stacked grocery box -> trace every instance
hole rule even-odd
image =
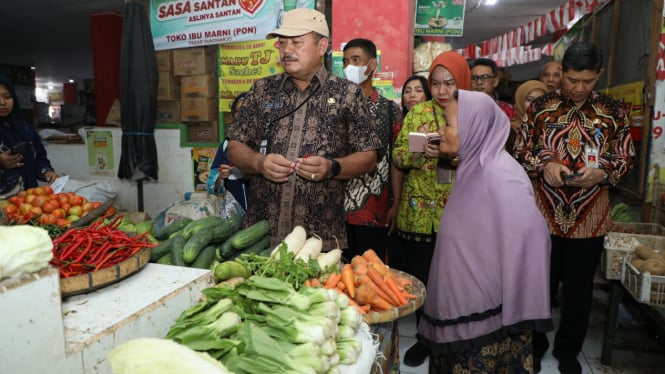
[[[164,123],[176,123],[180,122],[180,81],[173,73],[173,50],[156,51],[157,62],[159,77],[158,84],[157,107],[157,122]]]
[[[208,142],[217,143],[219,139],[218,122],[218,83],[216,57],[216,49],[211,47],[199,47],[173,50],[173,74],[179,79],[180,95],[180,120],[188,125],[188,140],[196,142]]]

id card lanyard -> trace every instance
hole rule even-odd
[[[598,157],[599,159],[599,149],[601,142],[601,138],[600,140],[601,133],[599,128],[597,128],[596,133],[594,139],[596,140],[591,144],[587,144],[585,147],[585,161],[586,167],[591,168],[598,168],[599,166]]]
[[[451,184],[453,177],[453,170],[449,168],[443,167],[440,162],[437,162],[437,183],[442,184]],[[435,108],[437,103],[432,102],[432,111],[434,116],[434,120],[437,127],[437,132],[440,127],[440,125],[437,117],[437,113]]]

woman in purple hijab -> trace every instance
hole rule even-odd
[[[489,96],[483,93],[459,90],[456,99],[449,102],[445,110],[447,126],[439,129],[441,135],[440,152],[456,154],[460,159],[453,188],[441,218],[434,255],[431,265],[423,316],[418,327],[419,341],[431,347],[430,373],[446,373],[464,370],[487,373],[525,373],[533,371],[531,336],[533,331],[552,331],[549,295],[550,234],[545,221],[535,203],[531,182],[521,166],[503,149],[510,130],[509,120]]]

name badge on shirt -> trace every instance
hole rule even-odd
[[[452,170],[447,168],[437,167],[437,183],[442,184],[448,184],[452,183]]]
[[[259,146],[259,153],[260,153],[265,156],[267,154],[268,140],[268,139],[263,138],[265,139],[261,139]]]
[[[586,167],[591,168],[598,168],[598,148],[594,145],[589,145],[585,146],[585,161]]]
[[[566,124],[560,123],[546,123],[545,126],[548,129],[564,129],[566,126]]]

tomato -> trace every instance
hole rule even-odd
[[[7,215],[10,216],[14,214],[18,211],[18,209],[16,205],[12,203],[9,203],[2,208]]]
[[[61,194],[59,194],[57,198],[59,202],[61,205],[67,203],[69,203],[69,197],[65,195]]]
[[[32,205],[28,203],[22,203],[18,208],[20,214],[25,215],[29,213],[32,209]]]
[[[81,218],[79,217],[81,216],[75,215],[70,215],[65,219],[71,222],[73,222]]]
[[[71,225],[71,221],[68,220],[63,218],[57,218],[55,224],[58,226],[64,228],[70,227]]]
[[[51,214],[53,216],[57,219],[64,218],[66,215],[66,213],[64,209],[60,208],[57,208],[53,210]]]
[[[25,202],[32,204],[34,200],[37,196],[37,195],[32,194],[28,194],[25,199]]]
[[[17,197],[23,197],[23,198],[27,196],[27,192],[24,190],[20,191],[19,191],[17,195],[19,196]]]
[[[42,205],[42,210],[46,213],[51,213],[58,208],[58,202],[54,200],[49,200]]]
[[[107,218],[112,216],[116,214],[116,210],[115,207],[111,206],[110,207],[106,209],[106,210],[102,215],[102,217]]]
[[[67,202],[66,203],[62,203],[60,204],[60,208],[61,208],[66,212],[64,213],[68,212],[71,206],[72,205]]]
[[[21,203],[25,200],[20,197],[15,195],[8,199],[10,203],[11,203],[17,206],[21,205]]]
[[[82,204],[82,208],[84,212],[88,212],[94,208],[93,204],[89,202]]]
[[[82,207],[78,205],[73,205],[75,206],[71,206],[67,212],[69,216],[73,216],[72,215],[80,217],[83,212],[83,208]]]
[[[35,206],[42,207],[45,203],[50,201],[50,200],[47,195],[32,195],[36,197],[32,200],[32,205]]]
[[[49,217],[51,215],[45,214],[41,214],[38,221],[40,225],[48,225]]]
[[[57,200],[57,195],[53,193],[52,193],[48,194],[48,195],[51,200],[55,200],[53,199]]]
[[[89,203],[88,199],[82,196],[81,197],[82,202],[81,205],[87,204],[85,203]]]
[[[53,190],[51,186],[49,185],[47,185],[42,187],[47,195],[53,194]]]
[[[97,201],[93,202],[92,201],[93,207],[93,208],[97,208],[102,205],[102,203]]]
[[[70,204],[74,206],[81,206],[83,203],[82,197],[77,195],[73,195],[75,196],[70,196],[69,201]]]
[[[42,215],[43,212],[42,208],[37,206],[33,206],[30,211],[31,212],[36,216]]]

